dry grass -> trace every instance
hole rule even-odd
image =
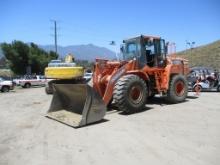
[[[212,68],[220,70],[220,40],[219,40],[210,44],[194,48],[195,49],[184,51],[177,53],[177,55],[181,56],[189,60],[190,67],[191,66],[199,66],[212,67]]]

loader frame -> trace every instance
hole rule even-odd
[[[134,111],[140,111],[145,107],[146,99],[156,94],[167,95],[168,100],[173,103],[176,103],[184,101],[187,95],[187,84],[185,76],[189,71],[188,62],[184,59],[171,56],[167,56],[167,49],[165,45],[165,41],[159,37],[145,36],[141,36],[129,39],[124,41],[124,46],[122,46],[122,52],[125,58],[121,61],[112,61],[105,59],[96,59],[92,81],[93,85],[92,88],[85,83],[73,84],[54,84],[54,96],[49,110],[47,116],[61,122],[74,127],[79,127],[102,120],[105,115],[108,105],[111,105],[113,99],[119,109],[127,113]]]

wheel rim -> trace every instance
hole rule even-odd
[[[140,86],[133,86],[130,90],[129,94],[129,98],[132,103],[135,104],[139,104],[141,101],[143,97],[143,92]]]
[[[195,88],[195,92],[201,92],[202,88],[200,85],[196,85]]]
[[[177,96],[182,96],[183,95],[185,91],[184,84],[182,81],[177,81],[175,87],[175,92]]]

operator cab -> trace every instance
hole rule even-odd
[[[121,48],[121,50],[123,54],[123,59],[127,61],[130,60],[134,59],[134,58],[138,60],[139,65],[141,68],[147,65],[151,67],[164,67],[165,65],[167,49],[165,45],[165,40],[158,37],[145,36],[141,35],[141,36],[133,38],[126,40],[123,41],[123,45]]]

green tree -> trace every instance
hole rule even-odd
[[[28,66],[29,48],[26,44],[20,41],[13,41],[12,44],[9,44],[5,43],[1,44],[2,49],[4,54],[6,58],[9,62],[9,66],[14,73],[23,74],[27,71],[26,70],[25,66]]]
[[[1,47],[6,58],[9,62],[9,66],[14,73],[17,74],[26,74],[26,71],[27,67],[31,67],[32,74],[33,73],[37,73],[35,74],[44,73],[44,70],[50,60],[55,59],[59,56],[55,52],[51,51],[49,53],[38,47],[36,44],[32,43],[29,45],[24,43],[20,41],[14,41],[10,44],[5,43],[1,44]]]
[[[5,57],[1,57],[0,60],[0,69],[6,69],[7,67],[7,62]]]

